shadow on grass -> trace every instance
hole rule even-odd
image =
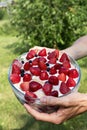
[[[23,115],[22,114],[21,119],[25,121],[26,118],[26,123],[25,124],[22,128],[18,129],[13,129],[16,130],[86,130],[87,126],[86,119],[87,121],[87,113],[86,113],[84,114],[83,114],[72,119],[67,121],[68,122],[62,123],[64,124],[57,125],[50,123],[38,121],[34,119],[35,118],[28,116],[30,115]]]

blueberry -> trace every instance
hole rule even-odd
[[[29,60],[29,63],[32,63],[32,60]]]
[[[47,71],[50,71],[50,68],[47,68]]]
[[[24,69],[21,69],[21,77],[25,76],[24,75],[24,71],[25,73]]]
[[[46,63],[47,66],[49,66],[49,63]]]
[[[36,57],[39,55],[35,54],[35,58]]]
[[[24,61],[21,61],[22,64],[24,64]]]

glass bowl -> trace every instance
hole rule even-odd
[[[39,98],[33,98],[29,97],[29,100],[26,100],[25,97],[25,92],[23,91],[18,87],[17,87],[11,82],[10,77],[10,76],[12,72],[12,63],[9,68],[8,75],[8,79],[11,87],[15,95],[20,102],[22,104],[27,103],[28,104],[34,109],[40,112],[51,113],[58,110],[59,106],[48,106],[41,103]],[[68,93],[61,95],[58,97],[61,98],[63,96],[65,96],[73,92],[79,91],[78,90],[81,77],[81,72],[80,68],[78,64],[72,57],[68,56],[68,57],[70,61],[71,65],[73,65],[76,70],[78,71],[79,75],[78,80],[77,78],[76,86],[71,89]],[[18,56],[17,60],[22,61],[24,56],[28,54],[26,53],[22,54],[19,58]]]

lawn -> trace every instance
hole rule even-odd
[[[49,123],[38,121],[35,120],[32,116],[28,115],[26,111],[23,106],[19,103],[14,94],[12,91],[12,90],[8,81],[8,75],[7,77],[8,71],[9,66],[13,59],[17,57],[19,54],[14,51],[15,50],[16,42],[19,40],[13,35],[6,35],[6,34],[0,36],[0,70],[1,68],[0,77],[0,130],[49,130],[47,129],[54,130],[87,130],[87,113],[85,113],[64,123],[60,125],[56,125]],[[79,91],[84,93],[87,92],[87,83],[86,85],[87,79],[87,58],[83,58],[83,59],[78,61],[78,62],[81,67],[82,75]],[[1,23],[2,25],[2,22]]]

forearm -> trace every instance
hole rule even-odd
[[[87,35],[85,36],[84,36],[75,41],[73,45],[70,47],[64,50],[64,51],[74,58],[75,60],[76,58],[76,60],[81,58],[87,56]]]

